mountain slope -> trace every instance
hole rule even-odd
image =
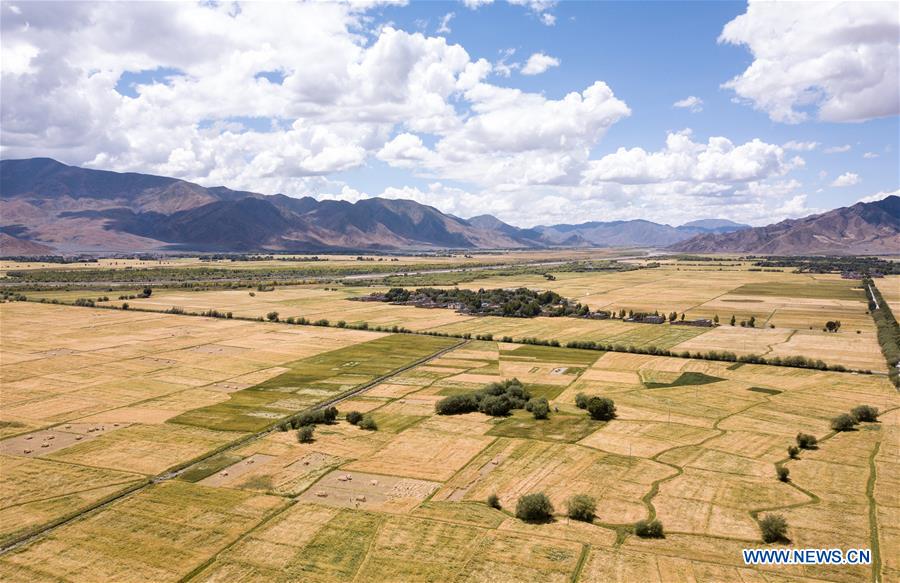
[[[673,227],[644,220],[631,220],[629,221],[591,222],[574,225],[566,224],[536,227],[541,232],[543,240],[555,245],[575,245],[579,243],[591,246],[666,246],[690,237],[695,233],[685,233]]]
[[[769,226],[753,228],[725,234],[705,234],[670,246],[671,250],[686,252],[726,252],[783,255],[817,253],[850,254],[900,253],[900,196],[890,196],[880,201],[869,203],[862,203],[799,219],[788,220]]]
[[[231,190],[224,187],[207,188],[178,179],[132,173],[119,173],[77,168],[44,158],[24,160],[3,160],[0,165],[0,227],[19,240],[56,247],[61,252],[92,251],[146,251],[164,249],[221,250],[338,250],[426,248],[510,248],[532,246],[534,242],[493,229],[486,229],[409,200],[366,199],[353,204],[341,201],[318,201],[310,197],[297,198]]]

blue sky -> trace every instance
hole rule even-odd
[[[3,0],[3,124],[0,147],[4,158],[44,155],[82,166],[177,176],[206,185],[354,200],[371,196],[410,198],[465,217],[488,212],[517,225],[642,217],[674,224],[713,216],[761,224],[882,197],[899,189],[897,63],[900,17],[894,3],[748,4],[744,2],[556,2],[548,0],[334,3],[16,3]]]

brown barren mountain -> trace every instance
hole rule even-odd
[[[783,255],[812,254],[900,254],[900,197],[894,195],[876,202],[862,203],[799,219],[786,220],[769,226],[753,228],[725,234],[704,234],[670,246],[669,250],[699,253],[717,252]]]

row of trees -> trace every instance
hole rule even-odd
[[[877,328],[877,338],[883,354],[888,364],[890,381],[898,388],[900,388],[900,345],[900,327],[889,305],[885,300],[871,278],[867,278],[863,282],[864,286],[875,298],[869,298],[869,309]]]
[[[524,494],[518,499],[515,510],[515,516],[520,520],[533,523],[543,523],[551,521],[555,510],[548,496],[542,492]],[[566,502],[566,515],[571,519],[591,523],[595,519],[597,506],[595,498],[585,494],[578,494],[570,497]],[[664,538],[664,532],[662,524],[657,520],[641,520],[634,524],[634,533],[643,538]],[[497,494],[490,494],[487,499],[487,505],[497,509],[502,509]]]

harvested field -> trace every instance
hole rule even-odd
[[[6,581],[30,581],[63,578],[70,581],[177,581],[202,564],[208,557],[226,547],[248,529],[285,504],[281,498],[219,488],[214,488],[174,481],[155,486],[117,502],[100,512],[66,526],[26,547],[17,549],[0,557],[0,576]],[[70,559],[76,556],[85,557],[78,562]]]

